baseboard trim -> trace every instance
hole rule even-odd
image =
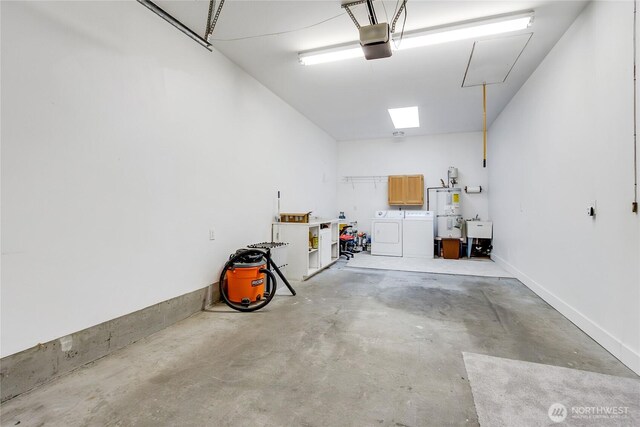
[[[572,306],[551,292],[543,286],[521,271],[501,257],[495,254],[490,257],[500,266],[512,274],[532,291],[549,304],[584,332],[597,342],[629,368],[640,375],[640,354],[634,351]]]
[[[176,323],[202,310],[211,303],[219,300],[218,286],[211,285],[206,287],[162,302],[94,326],[5,357],[0,360],[0,401],[6,401],[73,370],[100,358]]]

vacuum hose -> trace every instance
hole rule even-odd
[[[264,251],[257,249],[248,249],[242,251],[236,252],[225,265],[220,275],[219,286],[220,294],[223,301],[231,308],[243,312],[250,312],[258,310],[264,307],[271,302],[276,292],[277,284],[275,275],[268,268],[261,268],[258,272],[266,275],[266,282],[265,297],[260,303],[248,305],[238,304],[230,300],[228,296],[228,291],[225,285],[227,271],[234,268],[234,264],[241,258],[256,256],[261,259],[269,257]],[[269,264],[266,260],[264,264]]]

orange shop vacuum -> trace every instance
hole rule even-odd
[[[250,249],[240,249],[230,256],[221,273],[219,284],[221,299],[230,307],[238,311],[247,312],[258,310],[270,303],[276,293],[277,285],[276,277],[271,270],[275,270],[295,296],[295,293],[276,265],[272,262],[269,248],[263,249],[254,248]]]

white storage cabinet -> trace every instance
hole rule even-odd
[[[273,235],[273,241],[289,243],[288,250],[288,263],[285,275],[289,280],[305,280],[336,262],[339,256],[339,241],[338,220],[316,220],[308,223],[273,223],[272,227]],[[318,238],[317,248],[312,248],[309,237],[310,233]]]

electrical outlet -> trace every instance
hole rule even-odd
[[[212,227],[209,231],[209,240],[215,240],[215,231]]]

